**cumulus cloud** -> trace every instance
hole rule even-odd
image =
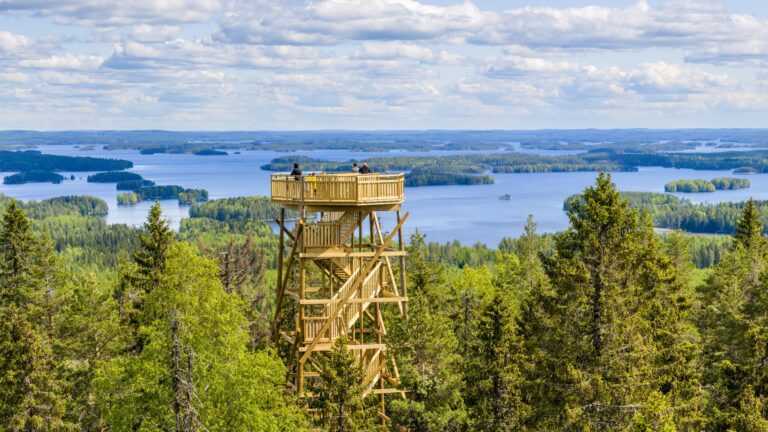
[[[0,12],[43,25],[34,32],[0,30],[0,95],[5,99],[3,113],[16,106],[21,113],[56,111],[61,119],[70,112],[72,120],[136,121],[139,127],[151,126],[139,120],[149,117],[157,120],[156,127],[190,124],[247,125],[259,118],[259,127],[345,127],[345,118],[355,118],[355,127],[406,125],[421,127],[515,127],[501,119],[520,119],[516,127],[530,127],[530,120],[582,116],[587,122],[624,112],[628,118],[658,118],[666,114],[691,113],[691,117],[725,110],[767,110],[768,23],[764,18],[728,11],[720,1],[692,0],[628,1],[619,6],[547,7],[538,2],[505,10],[485,10],[470,1],[455,0],[438,5],[422,0],[0,0]]]

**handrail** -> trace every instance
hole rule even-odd
[[[297,177],[286,174],[271,174],[271,194],[273,201],[290,202],[344,204],[401,202],[404,198],[404,173],[375,173],[373,174],[328,174],[308,175]]]

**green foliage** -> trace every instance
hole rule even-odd
[[[116,198],[119,205],[130,205],[137,204],[140,200],[139,196],[134,192],[125,192],[123,193],[119,193]]]
[[[178,194],[178,198],[179,204],[194,204],[199,202],[203,202],[208,200],[208,191],[204,189],[186,189],[186,190]]]
[[[519,321],[524,357],[521,365],[525,381],[523,393],[534,412],[524,421],[530,429],[625,430],[631,427],[637,416],[648,414],[643,408],[655,394],[663,394],[677,428],[693,430],[699,415],[691,410],[691,399],[697,397],[693,389],[699,388],[695,371],[696,352],[690,343],[690,325],[686,325],[684,310],[691,309],[684,292],[675,281],[675,272],[654,236],[648,218],[639,218],[611,184],[609,175],[600,174],[595,186],[588,188],[569,208],[570,228],[556,238],[555,254],[545,260],[545,268],[551,285],[537,287],[525,304]]]
[[[492,176],[486,175],[475,175],[459,173],[443,172],[433,172],[421,170],[419,171],[412,171],[406,174],[405,179],[405,186],[413,187],[424,186],[453,185],[470,185],[493,184],[494,180]]]
[[[90,183],[115,183],[129,181],[139,181],[143,179],[142,176],[136,173],[121,171],[112,171],[108,172],[102,172],[87,176],[87,181]]]
[[[678,229],[696,233],[725,234],[735,234],[736,224],[747,202],[726,202],[714,204],[692,204],[689,200],[678,198],[672,195],[647,192],[625,192],[621,195],[629,201],[631,208],[649,212],[653,218],[654,225],[661,228]],[[753,201],[764,227],[768,221],[768,201]],[[577,198],[576,195],[566,198],[563,208],[567,211]]]
[[[284,431],[301,429],[302,421],[297,411],[285,402],[282,395],[285,371],[279,360],[270,352],[254,352],[247,349],[249,337],[240,299],[235,294],[226,294],[218,278],[218,270],[215,261],[198,256],[185,243],[174,243],[165,252],[162,271],[158,272],[155,287],[145,295],[142,311],[136,319],[144,342],[141,352],[128,351],[101,364],[95,372],[94,389],[97,403],[107,425],[116,430],[169,430],[175,428],[174,406],[178,396],[173,377],[178,373],[171,365],[184,364],[185,369],[181,376],[196,423],[207,431]],[[172,361],[177,354],[182,362]],[[173,321],[178,323],[174,332]]]
[[[765,242],[762,237],[763,227],[758,209],[753,200],[749,199],[745,206],[741,216],[737,222],[734,237],[735,244],[740,245],[747,249],[765,247]]]
[[[57,184],[61,183],[64,179],[64,177],[58,173],[47,171],[26,171],[7,176],[4,178],[3,183],[9,185],[22,184],[40,182],[47,182]]]
[[[313,402],[324,414],[323,422],[329,432],[337,432],[367,430],[375,430],[374,425],[377,419],[376,406],[368,407],[363,399],[363,381],[364,373],[362,365],[357,364],[355,357],[346,347],[346,341],[344,336],[336,339],[333,347],[329,353],[324,371],[320,375],[317,386],[313,391],[317,393],[317,397]]]
[[[279,217],[280,211],[279,207],[273,203],[269,197],[260,196],[256,197],[245,197],[218,199],[194,206],[190,208],[190,218],[207,218],[220,221],[239,220],[243,220],[247,219],[268,222],[273,220]]]
[[[716,190],[731,190],[747,188],[750,186],[750,180],[741,178],[721,177],[711,180],[703,180],[699,179],[693,180],[678,180],[665,184],[665,192],[682,192],[686,193],[709,192],[713,192]]]
[[[12,431],[33,430],[50,431],[71,429],[71,425],[64,420],[65,400],[51,350],[51,330],[50,313],[53,309],[58,283],[51,267],[55,262],[47,242],[42,241],[31,231],[31,223],[16,202],[12,200],[5,210],[0,231],[0,368],[0,423]]]

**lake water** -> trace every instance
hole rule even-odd
[[[457,239],[469,245],[480,241],[494,248],[503,236],[519,236],[529,214],[533,214],[541,232],[554,232],[566,228],[568,222],[562,207],[563,199],[594,183],[597,174],[592,172],[571,173],[494,174],[496,184],[471,186],[442,186],[407,188],[404,210],[411,213],[405,229],[409,233],[418,228],[429,240],[443,242]],[[245,151],[227,156],[197,156],[185,154],[142,155],[136,150],[103,151],[82,151],[71,146],[44,146],[39,148],[43,153],[67,155],[117,158],[134,161],[133,171],[158,184],[175,184],[185,187],[208,189],[211,199],[242,196],[265,195],[269,193],[269,173],[258,168],[272,159],[287,154],[270,151]],[[76,176],[74,181],[66,181],[61,184],[36,183],[21,185],[0,185],[0,192],[23,200],[42,199],[65,195],[91,195],[105,199],[110,207],[107,222],[140,225],[144,220],[151,202],[143,202],[134,206],[117,206],[115,184],[86,183],[88,173],[61,173]],[[700,171],[651,167],[630,173],[614,173],[612,178],[620,190],[662,192],[666,182],[681,179],[708,179],[728,175],[729,171]],[[768,194],[768,174],[748,175],[752,188],[701,194],[676,194],[695,202],[743,201],[751,197],[764,200]],[[389,152],[385,154],[328,150],[294,153],[327,160],[363,160],[385,155],[432,155],[474,153],[478,151]],[[181,218],[188,216],[189,207],[178,205],[176,200],[161,201],[165,217],[177,228]],[[382,213],[383,224],[390,227],[394,225],[394,216]],[[512,199],[504,202],[497,197],[509,193]]]

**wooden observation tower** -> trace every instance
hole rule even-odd
[[[351,351],[364,371],[363,385],[365,395],[377,395],[380,400],[380,417],[386,421],[384,395],[396,393],[401,394],[399,374],[393,357],[388,355],[386,341],[387,330],[382,315],[384,304],[395,303],[402,317],[406,316],[405,254],[402,227],[408,215],[400,215],[400,206],[404,199],[404,174],[353,174],[326,174],[298,177],[283,175],[271,175],[271,200],[280,205],[276,312],[273,327],[273,337],[280,350],[288,356],[288,385],[297,395],[311,399],[315,381],[322,374],[327,356],[337,338],[344,336]],[[379,212],[396,212],[396,225],[388,231],[382,229]],[[286,209],[295,222],[291,228],[287,226]],[[390,247],[396,235],[398,248]]]

